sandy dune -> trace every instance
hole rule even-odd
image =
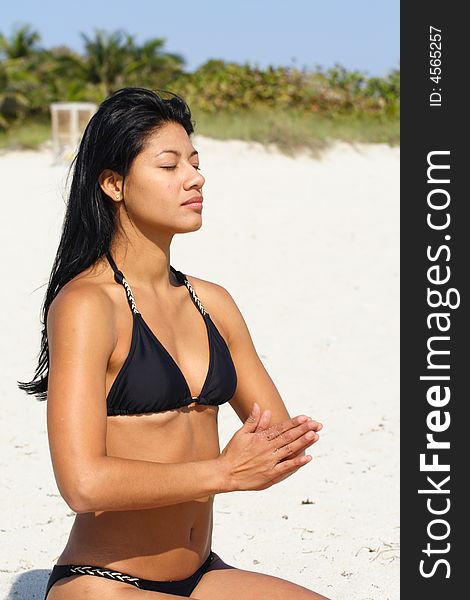
[[[313,448],[314,460],[292,477],[266,491],[222,494],[215,501],[213,546],[229,563],[286,578],[338,600],[398,600],[399,564],[399,149],[381,145],[337,145],[318,161],[301,154],[294,159],[256,144],[217,141],[197,136],[192,140],[200,154],[205,183],[204,227],[196,233],[174,238],[171,263],[180,270],[221,284],[231,292],[245,317],[258,350],[292,415],[306,412],[324,423],[321,441]],[[1,392],[0,598],[20,600],[42,600],[49,571],[65,545],[74,515],[58,494],[51,467],[46,432],[46,405],[20,392],[14,381],[30,377],[39,347],[39,311],[57,244],[64,208],[63,190],[67,165],[54,164],[49,151],[4,153],[0,157],[3,227],[1,241],[3,286],[1,318],[2,367]],[[227,403],[219,412],[222,448],[241,423]]]

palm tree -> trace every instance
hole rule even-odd
[[[163,47],[166,41],[164,38],[153,38],[143,43],[141,46],[136,46],[134,53],[134,59],[133,63],[129,65],[126,71],[130,83],[136,85],[158,87],[165,85],[183,72],[183,68],[185,64],[185,60],[182,55],[173,53],[163,53]]]
[[[103,96],[109,95],[115,86],[121,86],[124,78],[125,71],[129,64],[133,59],[136,48],[134,38],[130,35],[122,30],[118,30],[109,34],[104,31],[96,28],[94,38],[88,37],[85,33],[80,33],[84,43],[86,56],[84,66],[86,79],[91,82],[100,85]]]
[[[35,52],[38,49],[37,44],[41,39],[40,33],[32,29],[30,25],[26,24],[25,25],[17,26],[13,31],[10,39],[6,38],[5,35],[0,32],[0,54],[9,59],[15,59],[29,56]]]
[[[0,31],[0,127],[7,128],[11,120],[24,117],[31,103],[27,92],[30,83],[35,77],[31,62],[40,50],[38,43],[41,38],[39,33],[27,25],[16,26],[9,39]]]
[[[164,38],[155,38],[148,40],[141,45],[137,44],[134,36],[122,30],[118,30],[109,34],[100,29],[95,29],[95,37],[91,38],[82,33],[81,36],[85,43],[87,79],[92,82],[100,85],[104,96],[108,95],[114,90],[125,85],[150,85],[163,84],[182,72],[185,60],[181,55],[162,52],[165,42]]]

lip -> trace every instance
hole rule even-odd
[[[184,202],[182,205],[187,205],[202,206],[203,201],[203,197],[199,195],[191,198]]]

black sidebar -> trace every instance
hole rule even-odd
[[[468,183],[470,178],[469,23],[464,17],[465,3],[430,1],[424,2],[401,2],[401,13],[401,368],[401,599],[446,600],[470,596],[467,577],[470,573],[467,548],[470,470],[468,407],[470,396],[466,379],[470,375],[469,328],[470,220]]]

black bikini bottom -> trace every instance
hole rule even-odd
[[[186,578],[181,580],[159,581],[139,578],[128,574],[98,566],[88,565],[54,565],[48,581],[44,600],[46,599],[50,589],[56,581],[63,578],[78,575],[92,575],[99,576],[129,584],[141,589],[189,597],[194,588],[205,573],[212,570],[236,568],[225,563],[216,553],[211,550],[208,557],[204,562],[193,574]]]

